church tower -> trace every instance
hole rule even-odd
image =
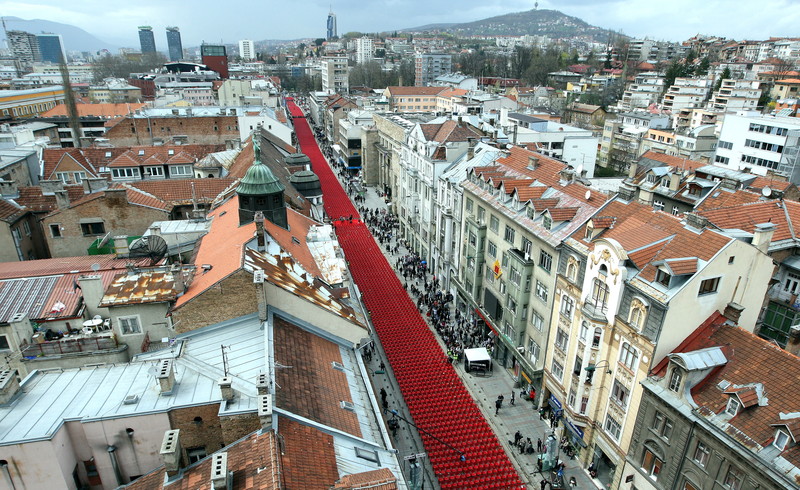
[[[254,162],[241,180],[236,190],[239,202],[239,214],[240,226],[254,221],[255,212],[261,212],[267,220],[283,228],[288,230],[287,212],[285,207],[284,194],[285,188],[268,167],[261,162],[260,155],[259,135],[253,135],[254,153]]]

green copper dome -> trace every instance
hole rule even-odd
[[[238,194],[249,195],[267,195],[282,192],[284,191],[284,187],[267,166],[259,161],[255,161],[251,167],[247,171],[245,175],[240,181],[237,191]]]

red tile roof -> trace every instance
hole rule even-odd
[[[714,209],[738,206],[742,204],[755,202],[761,199],[761,194],[745,190],[732,191],[725,189],[720,189],[708,195],[696,208],[696,212]]]
[[[397,480],[389,468],[380,468],[380,469],[344,476],[331,488],[337,490],[393,490],[397,489]]]
[[[284,448],[281,459],[285,489],[322,490],[329,490],[339,478],[335,451],[332,436],[284,417],[278,417],[278,432],[282,438]],[[309,387],[314,385],[311,379],[307,379]],[[290,371],[290,369],[279,371]]]
[[[449,89],[449,87],[435,87],[399,86],[391,86],[386,88],[390,93],[392,97],[401,96],[430,96],[437,95]]]
[[[78,103],[76,106],[79,117],[95,116],[109,118],[121,117],[136,112],[147,104],[141,103]],[[60,104],[40,115],[42,118],[67,116],[67,108],[66,104]]]
[[[800,203],[794,201],[771,200],[752,202],[735,206],[699,211],[698,214],[708,219],[710,223],[722,229],[739,229],[751,233],[755,230],[756,224],[771,223],[777,227],[771,241],[791,239],[795,237],[795,223],[800,224]]]
[[[645,158],[661,162],[676,169],[680,169],[693,171],[698,168],[708,165],[707,163],[696,161],[675,156],[667,155],[666,154],[650,150],[643,154],[640,158]]]
[[[435,141],[440,143],[453,142],[463,142],[468,140],[468,138],[476,138],[479,134],[478,130],[473,129],[471,125],[460,124],[452,119],[440,124],[420,124],[420,127],[425,137],[428,141]]]
[[[193,197],[200,203],[207,203],[211,202],[233,185],[235,181],[229,178],[193,178],[187,179],[143,180],[124,184],[126,188],[131,188],[150,195],[162,201],[174,204],[191,204]]]
[[[276,315],[273,323],[275,362],[292,368],[275,370],[275,383],[281,387],[275,390],[275,406],[303,417],[337,429],[354,436],[362,436],[357,414],[342,407],[341,402],[352,402],[349,384],[346,373],[332,368],[332,362],[342,362],[339,345],[303,329]]]
[[[691,390],[693,400],[710,415],[722,412],[726,407],[729,396],[717,387],[723,380],[731,384],[725,392],[736,392],[749,406],[740,410],[729,422],[732,427],[761,446],[768,446],[772,441],[776,431],[772,425],[781,420],[779,414],[800,413],[800,399],[797,395],[797,381],[800,377],[800,359],[769,341],[762,339],[742,328],[727,324],[727,319],[716,312],[672,352],[677,353],[686,353],[712,347],[721,347],[727,359],[726,364],[710,372],[705,379]],[[789,444],[781,455],[796,466],[800,466],[800,445]],[[763,405],[754,402],[755,383],[761,383],[769,402]],[[665,375],[666,359],[653,370],[660,376]],[[796,423],[797,419],[790,419]]]

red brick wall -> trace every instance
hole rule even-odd
[[[255,285],[253,283],[253,276],[244,270],[239,270],[218,284],[211,287],[172,313],[173,323],[177,332],[181,333],[193,330],[234,318],[257,312],[258,308]]]
[[[222,437],[227,445],[261,428],[260,422],[256,413],[246,414],[229,416],[225,416],[220,419],[222,430]]]
[[[173,410],[169,414],[170,428],[175,429],[180,429],[180,442],[183,453],[183,463],[188,464],[187,448],[205,447],[207,454],[213,453],[226,445],[218,415],[219,407],[218,402],[206,405]],[[195,417],[202,417],[202,423],[195,423]]]
[[[237,116],[207,116],[203,117],[169,116],[167,117],[135,118],[127,117],[108,130],[104,137],[109,139],[112,145],[119,146],[149,145],[154,138],[160,138],[167,144],[176,136],[180,135],[188,137],[186,144],[224,144],[230,140],[238,139],[240,136]]]

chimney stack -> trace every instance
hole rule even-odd
[[[83,182],[84,192],[89,194],[97,192],[104,190],[108,188],[108,179],[101,177],[89,177],[83,179],[82,184]]]
[[[723,316],[732,322],[738,325],[740,317],[744,309],[744,307],[734,302],[729,302],[726,306],[723,312]]]
[[[0,405],[7,404],[19,390],[20,386],[16,376],[16,370],[2,370],[0,373]]]
[[[256,227],[257,250],[263,253],[266,249],[265,235],[264,220],[264,215],[262,211],[256,211],[254,214],[254,220]]]
[[[272,425],[273,411],[271,395],[266,394],[258,396],[258,415],[262,430],[272,430]]]
[[[531,155],[528,159],[528,169],[533,170],[535,170],[539,165],[539,158]]]
[[[677,191],[679,187],[681,179],[681,174],[677,172],[673,172],[675,173],[670,174],[670,178],[669,187],[670,191]]]
[[[62,189],[63,190],[58,190],[54,192],[55,198],[58,209],[64,209],[68,208],[70,204],[70,200],[67,191]]]
[[[2,180],[0,183],[0,196],[3,198],[19,198],[19,192],[17,182],[12,180],[8,181]]]
[[[228,477],[227,460],[227,452],[217,452],[212,457],[210,481],[212,490],[222,490],[227,488]]]
[[[180,437],[180,429],[173,429],[165,432],[164,438],[160,450],[160,454],[166,469],[167,475],[171,477],[176,475],[180,469],[181,452]]]
[[[628,177],[630,178],[634,178],[638,169],[638,163],[634,162],[630,164],[628,171]]]
[[[258,395],[269,395],[269,379],[267,373],[262,373],[257,376],[257,380],[256,385]]]
[[[752,245],[764,253],[768,253],[768,249],[773,236],[776,229],[776,225],[769,223],[756,224],[753,234]]]
[[[167,395],[172,393],[175,383],[175,377],[172,359],[165,359],[160,362],[157,368],[157,374],[156,376],[159,382],[160,390],[161,394]]]
[[[62,181],[58,180],[40,180],[39,183],[42,193],[42,195],[55,195],[56,191],[64,191],[64,185]]]
[[[234,397],[234,391],[232,387],[232,379],[229,375],[225,377],[221,378],[218,382],[221,394],[223,400],[232,400]]]

